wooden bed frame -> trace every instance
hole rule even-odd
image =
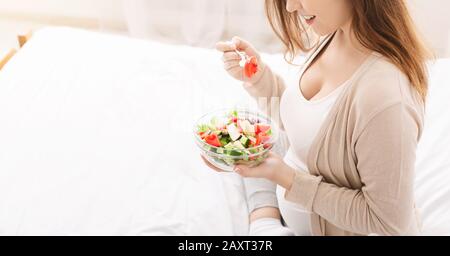
[[[17,36],[18,43],[20,48],[18,50],[14,48],[10,49],[11,50],[6,51],[6,53],[0,55],[0,71],[1,71],[3,67],[7,64],[9,60],[11,60],[14,56],[29,40],[32,36],[32,31],[29,32],[25,34],[22,34]]]

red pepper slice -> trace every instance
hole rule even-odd
[[[256,136],[256,143],[255,141],[254,146],[259,146],[261,144],[261,140],[260,136]]]

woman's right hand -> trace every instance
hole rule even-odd
[[[234,37],[231,42],[220,42],[216,44],[216,49],[221,52],[223,52],[223,57],[224,67],[227,72],[234,78],[241,81],[249,83],[254,83],[260,80],[265,68],[265,65],[262,61],[260,55],[254,47],[248,42],[238,37]],[[241,57],[236,52],[236,50],[242,52],[246,54],[250,57],[256,57],[258,64],[258,69],[256,73],[250,78],[244,74],[244,67],[240,66]]]

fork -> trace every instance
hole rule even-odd
[[[240,56],[241,60],[239,63],[240,67],[244,67],[249,58],[247,54],[244,53],[237,50],[234,51]]]

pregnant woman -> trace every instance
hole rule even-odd
[[[429,54],[418,37],[404,0],[266,0],[266,10],[271,25],[288,50],[288,56],[295,56],[300,52],[310,52],[301,70],[298,84],[286,87],[281,78],[268,67],[249,43],[239,38],[217,44],[217,48],[224,53],[225,68],[231,76],[244,82],[244,87],[258,102],[262,109],[278,121],[287,136],[290,145],[284,159],[274,153],[259,167],[236,166],[236,172],[245,178],[250,210],[251,233],[289,235],[291,230],[297,235],[420,235],[420,219],[414,204],[414,182],[416,147],[423,130],[425,101],[427,93],[427,76],[425,62]],[[251,78],[247,78],[239,64],[240,57],[235,50],[257,57],[259,64],[258,72]],[[279,108],[268,108],[272,98],[279,98]],[[318,39],[312,40],[308,33],[313,31]],[[281,226],[281,216],[289,230]]]

